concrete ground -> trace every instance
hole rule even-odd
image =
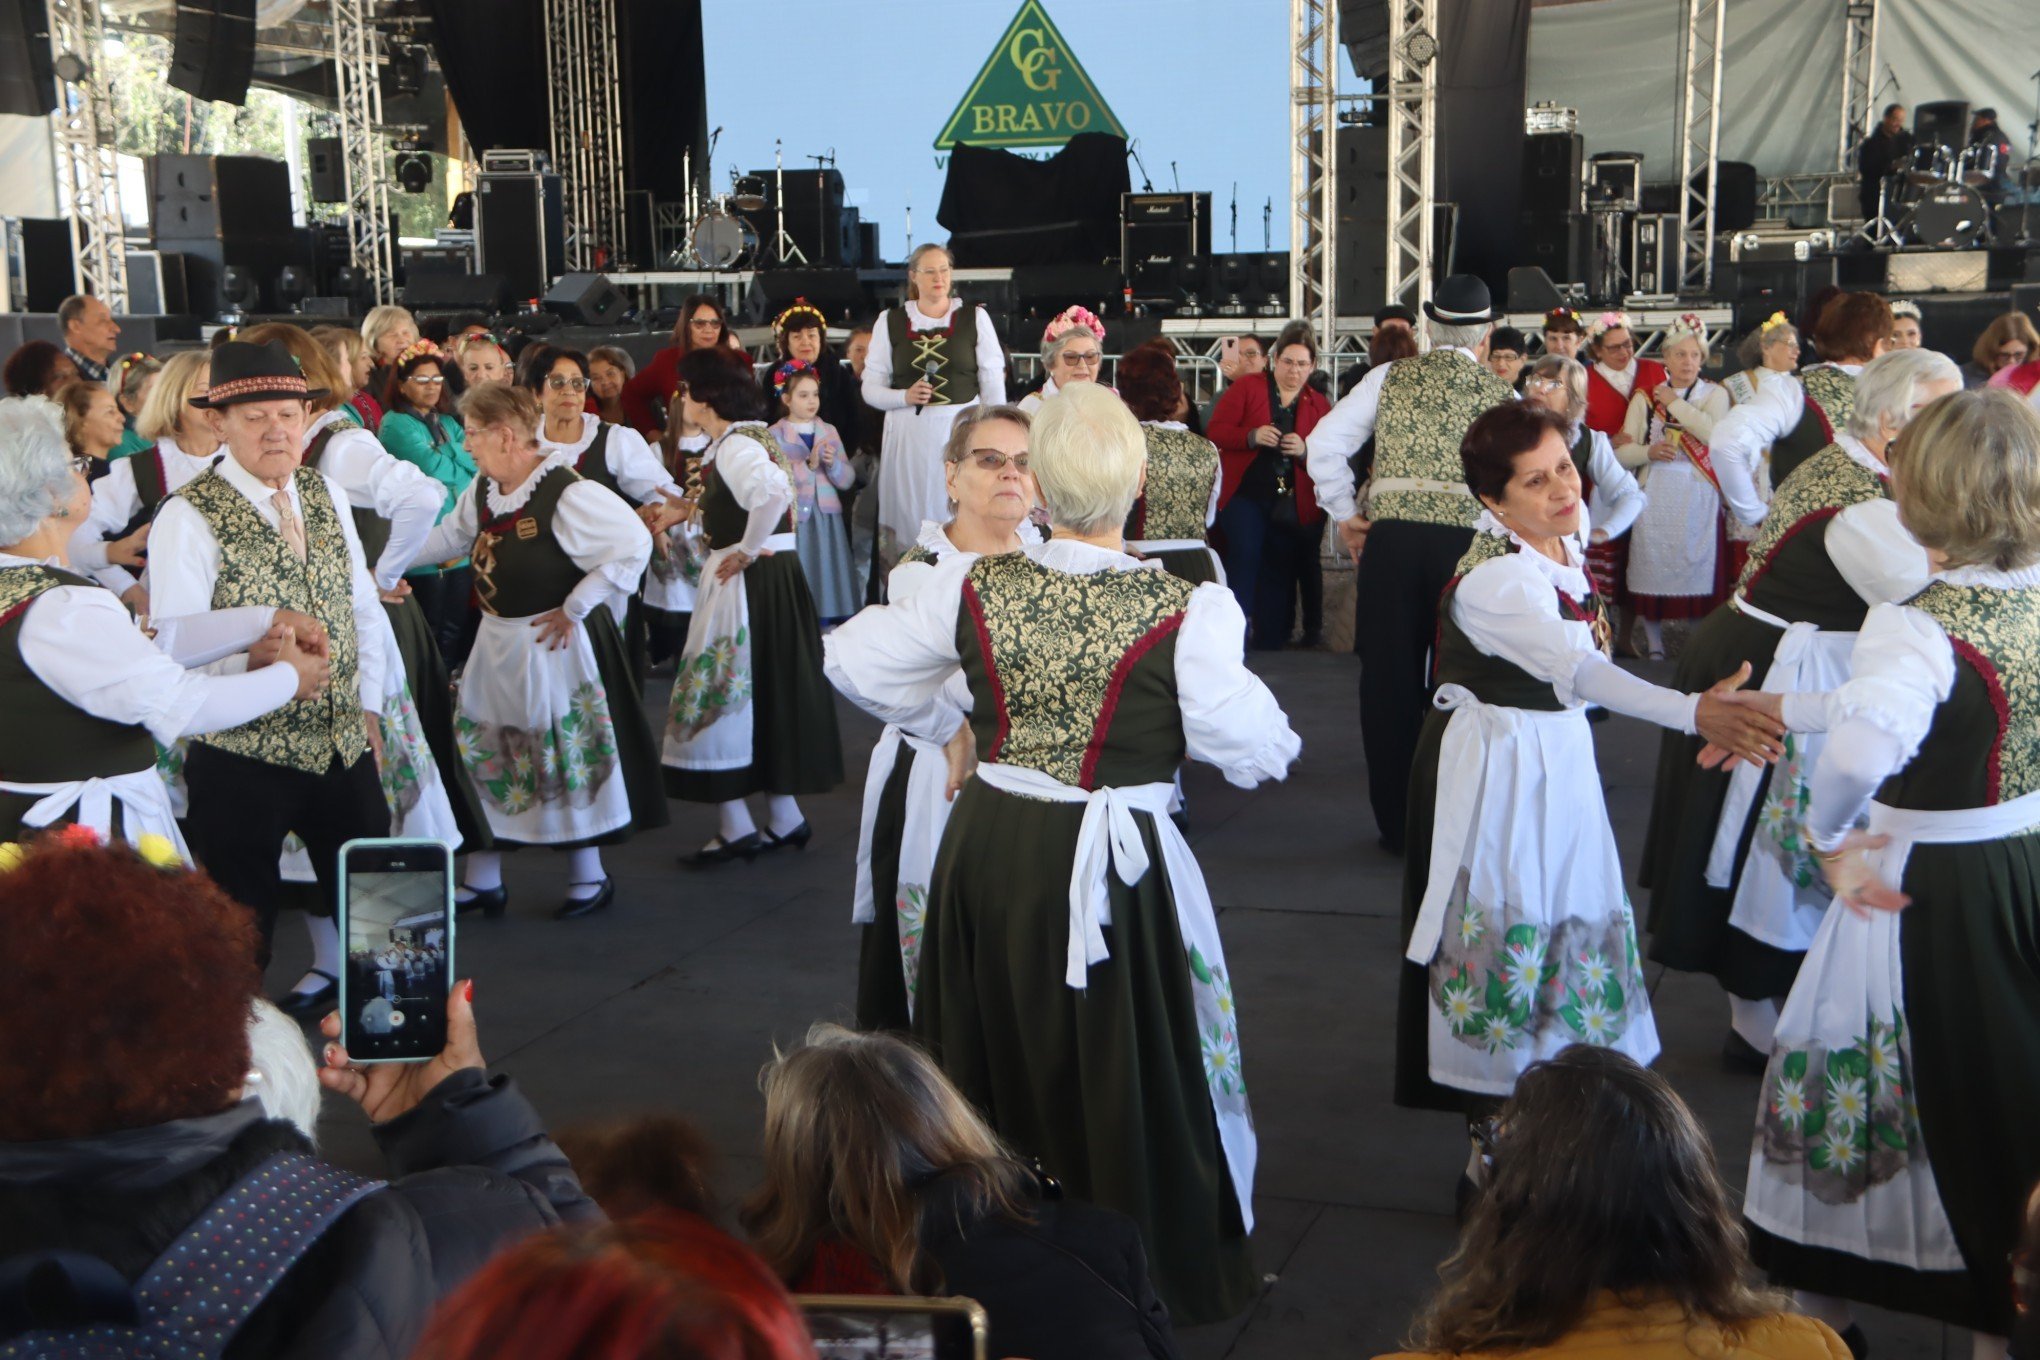
[[[1376,847],[1355,720],[1357,664],[1349,654],[1279,653],[1255,660],[1304,739],[1304,758],[1286,783],[1242,793],[1200,765],[1187,774],[1191,836],[1219,907],[1241,1006],[1244,1055],[1261,1140],[1255,1245],[1269,1284],[1252,1308],[1236,1321],[1182,1333],[1190,1360],[1365,1357],[1396,1347],[1455,1239],[1451,1197],[1467,1146],[1452,1116],[1398,1109],[1390,1102],[1400,863]],[[493,1069],[513,1073],[554,1128],[654,1109],[683,1113],[707,1131],[722,1157],[716,1180],[732,1205],[759,1177],[760,1066],[818,1019],[850,1020],[858,934],[848,921],[859,798],[875,724],[844,707],[847,783],[805,805],[816,832],[809,848],[699,874],[676,868],[675,855],[714,834],[710,812],[676,804],[675,826],[609,854],[619,900],[604,916],[572,924],[547,919],[565,887],[561,857],[526,851],[508,863],[512,900],[505,920],[461,923],[459,971],[475,979],[483,1048]],[[1652,970],[1665,1073],[1705,1120],[1731,1185],[1743,1184],[1758,1079],[1725,1071],[1718,1057],[1727,1009],[1712,982]],[[1597,727],[1607,799],[1627,866],[1636,865],[1657,751],[1655,730],[1619,717]],[[1864,1324],[1880,1360],[1967,1354],[1967,1337],[1919,1320],[1865,1310]],[[372,1171],[378,1164],[359,1111],[329,1104],[321,1133],[337,1161]],[[302,941],[285,921],[270,983],[288,987],[304,963]],[[1661,680],[1668,664],[1642,667]]]

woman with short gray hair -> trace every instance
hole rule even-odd
[[[1044,401],[1055,396],[1064,387],[1080,383],[1100,381],[1104,362],[1105,327],[1102,321],[1084,307],[1073,305],[1050,320],[1044,330],[1041,358],[1045,379],[1040,390],[1028,394],[1017,404],[1030,415],[1037,412]]]
[[[306,616],[268,608],[227,610],[156,623],[153,642],[111,592],[68,569],[68,543],[91,506],[90,492],[47,401],[0,400],[0,771],[0,842],[17,841],[53,824],[76,822],[135,844],[154,834],[189,861],[157,763],[157,747],[191,734],[239,725],[319,690],[327,677],[322,628]],[[245,674],[217,676],[188,669],[246,651],[251,659]]]
[[[924,922],[914,1030],[1004,1138],[1053,1169],[1074,1195],[1127,1213],[1141,1225],[1159,1290],[1177,1321],[1213,1322],[1239,1313],[1258,1281],[1249,1250],[1255,1141],[1246,1097],[1230,976],[1202,871],[1169,813],[1177,769],[1185,755],[1217,765],[1238,788],[1284,777],[1301,746],[1273,694],[1243,664],[1245,618],[1228,590],[1145,569],[1123,551],[1122,527],[1141,482],[1146,444],[1137,420],[1109,389],[1081,383],[1044,404],[1029,433],[1029,461],[1055,531],[1038,553],[945,559],[907,602],[865,610],[826,640],[827,672],[840,691],[871,713],[932,741],[951,741],[953,782],[976,760],[941,841]],[[967,715],[947,695],[959,675],[972,695]]]

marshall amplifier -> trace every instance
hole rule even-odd
[[[1181,260],[1210,254],[1210,218],[1211,196],[1209,192],[1181,192],[1173,193],[1130,193],[1122,196],[1122,270],[1131,277],[1142,263],[1154,260]]]

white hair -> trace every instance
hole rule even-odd
[[[1063,388],[1034,414],[1029,441],[1030,466],[1054,525],[1087,535],[1123,527],[1138,494],[1147,453],[1143,429],[1116,393],[1101,384],[1083,383]]]
[[[1961,388],[1961,372],[1952,359],[1937,351],[1921,348],[1889,351],[1867,365],[1857,377],[1855,400],[1847,431],[1862,441],[1878,439],[1885,424],[1902,429],[1912,417],[1918,386],[1931,381],[1952,381]]]
[[[1044,366],[1052,368],[1058,355],[1071,341],[1081,337],[1090,339],[1099,343],[1102,350],[1102,341],[1087,327],[1079,324],[1070,326],[1052,340],[1045,342],[1042,352],[1042,362]]]
[[[1576,426],[1584,417],[1587,406],[1587,369],[1572,357],[1555,354],[1545,354],[1534,361],[1528,369],[1529,376],[1556,379],[1564,385],[1568,399],[1567,419]]]
[[[377,348],[384,335],[399,324],[407,324],[417,330],[415,318],[409,310],[397,304],[380,304],[370,310],[364,318],[360,330],[361,337],[371,358],[379,362]]]
[[[1449,324],[1427,318],[1425,324],[1430,344],[1435,349],[1456,348],[1475,350],[1493,329],[1493,323],[1489,321],[1459,325]]]
[[[69,448],[64,434],[61,408],[45,397],[0,398],[0,545],[15,545],[28,537],[67,502],[74,487]]]
[[[266,1117],[290,1122],[311,1142],[316,1143],[316,1123],[321,1109],[322,1089],[318,1080],[316,1060],[300,1026],[264,997],[252,998],[248,1031],[251,1068],[249,1090],[258,1100]]]

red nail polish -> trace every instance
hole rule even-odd
[[[474,984],[472,980],[465,982],[465,990],[464,999],[471,1004],[474,997]]]

